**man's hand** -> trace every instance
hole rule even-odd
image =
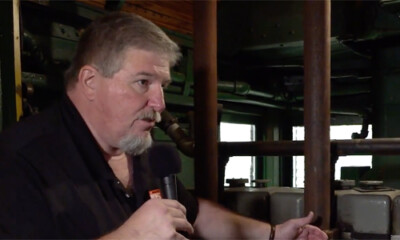
[[[191,224],[186,219],[186,208],[176,200],[162,199],[151,199],[146,202],[119,228],[115,231],[103,237],[105,238],[126,239],[155,239],[187,239],[181,234],[177,231],[183,231],[192,234],[194,230]]]
[[[306,217],[288,220],[282,224],[276,226],[275,240],[280,240],[294,239],[303,240],[324,240],[328,239],[327,235],[321,230],[315,226],[309,225],[312,221],[314,215],[312,211]]]

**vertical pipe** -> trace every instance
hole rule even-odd
[[[194,1],[194,78],[195,96],[194,100],[195,104],[195,188],[198,196],[218,202],[218,193],[217,188],[218,184],[217,167],[217,80],[217,39],[216,0],[208,0],[206,1]]]
[[[330,195],[331,189],[330,180],[330,137],[329,133],[330,121],[330,14],[330,0],[305,0],[304,11],[304,31],[305,35],[304,44],[304,97],[305,150],[305,212],[314,211],[322,229],[330,229],[330,206],[331,202]]]

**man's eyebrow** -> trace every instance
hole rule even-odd
[[[141,76],[142,75],[151,77],[154,76],[153,74],[148,72],[143,71],[139,72],[133,75],[136,76]]]

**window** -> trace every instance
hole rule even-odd
[[[224,185],[227,186],[226,179],[235,178],[246,178],[250,181],[245,185],[250,187],[251,180],[254,180],[255,174],[255,168],[254,170],[255,162],[255,158],[251,156],[240,156],[236,157],[230,157],[225,169],[225,174]],[[221,122],[220,129],[220,141],[231,142],[235,142],[255,141],[255,126],[247,124],[235,124],[231,123]]]
[[[335,180],[340,179],[341,167],[350,166],[367,166],[372,167],[372,156],[368,156],[364,155],[362,156],[352,155],[350,156],[340,156],[335,166]],[[340,140],[341,139],[351,139],[352,132],[360,132],[361,129],[361,125],[343,125],[339,126],[330,126],[330,139]],[[293,187],[304,187],[304,156],[293,156]],[[293,140],[304,140],[304,127],[293,127]],[[372,135],[372,127],[370,124],[368,129],[369,133],[366,139],[370,139]]]

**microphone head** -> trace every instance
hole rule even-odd
[[[148,149],[148,157],[152,170],[156,177],[162,178],[172,174],[180,173],[181,169],[181,162],[178,151],[172,146],[168,144],[162,143],[154,143],[153,146]]]

